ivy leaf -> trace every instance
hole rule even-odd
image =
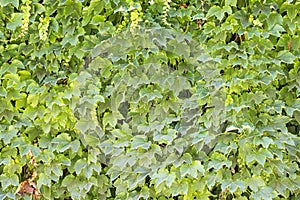
[[[278,59],[283,62],[290,64],[293,64],[295,59],[297,58],[297,57],[293,55],[293,54],[286,50],[281,50],[283,51],[279,51],[277,55],[277,59]]]
[[[19,0],[0,0],[0,3],[1,7],[4,7],[11,3],[14,7],[18,9],[19,5]]]
[[[268,186],[266,186],[261,188],[260,188],[258,192],[252,194],[251,197],[255,199],[270,199],[270,200],[277,196],[276,193],[275,193],[273,188]]]
[[[205,171],[203,166],[200,161],[196,161],[198,160],[192,162],[194,163],[191,164],[184,164],[180,167],[180,171],[182,179],[186,174],[187,174],[191,175],[193,178],[197,178],[198,174],[199,171],[203,176],[205,172]]]
[[[186,79],[186,78],[179,76],[175,76],[177,77],[170,77],[168,81],[170,81],[170,84],[169,88],[172,89],[172,90],[176,96],[178,96],[180,92],[186,89],[189,89],[190,87],[190,86],[187,80]]]
[[[199,160],[195,160],[195,162],[194,160],[191,166],[191,171],[192,169],[191,174],[195,179],[197,176],[196,174],[198,174],[197,172],[201,173],[201,175],[204,175],[205,171],[204,167]]]
[[[71,139],[71,138],[68,133],[63,133],[59,135],[51,141],[52,144],[56,144],[57,145],[56,147],[56,151],[61,152],[63,152],[71,147],[70,145]]]
[[[300,124],[300,111],[297,110],[293,112],[295,113],[293,114],[297,122]]]
[[[152,90],[149,88],[144,88],[140,90],[139,94],[141,98],[146,97],[148,102],[153,100],[157,98],[161,98],[163,97],[159,91],[155,89],[156,90]]]
[[[83,134],[84,134],[89,130],[95,130],[96,126],[93,120],[89,120],[81,119],[78,121],[77,122],[75,126],[75,128],[81,132]]]
[[[90,23],[90,24],[97,25],[105,21],[105,17],[101,15],[96,15],[95,17],[94,15]]]
[[[220,16],[221,11],[221,7],[215,5],[213,6],[208,10],[207,17],[216,16],[218,13]],[[221,16],[220,17],[221,19]]]
[[[155,184],[157,188],[161,183],[162,183],[167,180],[168,176],[169,176],[169,172],[165,169],[160,169],[158,173],[153,176],[154,180],[155,178]]]
[[[176,135],[177,131],[173,129],[168,129],[167,132],[167,134],[160,134],[159,132],[155,132],[154,135],[153,139],[154,141],[158,141],[159,144],[163,144],[163,143],[167,144],[171,144],[171,143],[176,137]]]
[[[174,181],[175,181],[176,177],[176,176],[175,172],[171,172],[167,177],[166,182],[166,186],[170,188]]]
[[[1,131],[0,134],[0,139],[3,139],[4,143],[5,144],[9,144],[12,138],[16,136],[17,136],[18,130],[14,128],[16,127],[11,126],[10,125],[7,131]]]
[[[75,181],[75,177],[71,174],[68,175],[64,178],[62,182],[62,186],[69,187],[67,186],[73,185]]]
[[[77,161],[76,162],[74,166],[74,168],[76,172],[76,174],[80,174],[81,171],[86,167],[87,167],[87,161],[84,159],[80,159]]]
[[[0,180],[2,188],[5,190],[8,186],[12,185],[13,186],[18,186],[19,182],[19,179],[17,175],[15,174],[1,174],[0,176]]]
[[[241,180],[237,180],[233,182],[232,183],[230,186],[230,190],[228,190],[232,193],[233,193],[239,188],[244,192],[246,188],[245,186],[245,182]]]
[[[150,141],[146,141],[148,140],[147,136],[141,135],[137,135],[133,137],[132,140],[131,145],[131,149],[136,149],[140,147],[140,148],[148,150],[151,144],[151,142]]]
[[[105,127],[109,124],[110,126],[115,127],[117,123],[117,119],[114,117],[113,113],[107,112],[105,112],[103,118],[103,126]]]
[[[228,6],[232,6],[236,7],[237,1],[238,0],[225,0],[225,5]]]
[[[44,173],[40,173],[39,175],[39,179],[37,181],[37,185],[39,189],[42,185],[48,186],[49,187],[51,183],[51,179],[48,175]]]
[[[257,192],[260,187],[265,186],[265,183],[263,179],[261,178],[263,177],[252,176],[254,177],[249,178],[246,183],[247,183],[247,184],[250,188],[252,190],[255,192]]]
[[[70,159],[65,156],[61,154],[57,156],[56,157],[57,163],[62,164],[60,165],[71,166],[71,162]]]
[[[14,31],[17,29],[15,28],[22,26],[22,21],[24,14],[22,13],[13,13],[11,17],[12,17],[10,22],[6,24],[7,29]]]
[[[293,20],[297,15],[298,11],[295,5],[292,5],[288,6],[287,10],[287,14],[290,20],[293,21]]]
[[[225,6],[222,8],[218,6],[215,5],[213,6],[208,10],[207,17],[216,16],[218,20],[222,20],[225,14],[225,13],[232,14],[232,10],[230,6]]]
[[[265,137],[261,138],[259,141],[258,139],[256,144],[258,144],[256,145],[262,144],[264,148],[268,149],[266,148],[268,148],[270,144],[274,144],[274,143],[273,139],[272,139],[268,137]]]
[[[224,165],[228,167],[230,167],[232,164],[232,162],[228,160],[227,159],[224,155],[216,152],[215,151],[211,157],[212,160],[208,163],[208,169],[209,169],[213,168],[217,170],[221,169]]]

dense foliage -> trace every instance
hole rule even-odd
[[[300,59],[300,2],[296,0],[204,0],[179,1],[175,0],[126,1],[114,0],[62,0],[58,1],[44,0],[0,0],[0,199],[34,198],[49,199],[250,199],[300,199],[300,177],[300,99]]]

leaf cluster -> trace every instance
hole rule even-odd
[[[300,184],[299,167],[300,100],[299,51],[300,3],[295,0],[245,0],[171,1],[69,0],[54,1],[46,0],[0,0],[0,186],[0,199],[36,198],[49,199],[275,199],[299,199]]]

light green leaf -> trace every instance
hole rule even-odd
[[[58,176],[62,176],[63,174],[63,172],[61,166],[57,163],[51,163],[51,170],[54,174]]]
[[[266,157],[265,156],[260,154],[256,154],[255,159],[257,162],[263,166],[264,166],[266,159]]]
[[[3,139],[4,143],[5,144],[9,144],[12,138],[15,138],[13,137],[17,136],[18,131],[17,128],[16,130],[14,126],[9,126],[8,130],[6,131],[1,131],[0,134],[0,139]]]
[[[69,186],[73,185],[75,181],[75,177],[71,174],[69,175],[68,175],[64,178],[62,182],[62,186],[68,187]]]
[[[0,0],[0,3],[1,7],[4,7],[11,3],[15,8],[18,8],[19,6],[19,0]]]
[[[101,15],[96,15],[95,17],[94,15],[90,23],[90,24],[97,25],[105,21],[105,17]]]
[[[117,123],[117,118],[112,114],[114,113],[106,112],[105,111],[103,118],[103,126],[105,127],[109,124],[110,126],[115,127]]]
[[[232,164],[232,162],[227,159],[224,155],[216,152],[215,151],[211,157],[212,160],[208,163],[208,169],[214,168],[214,169],[218,170],[222,168],[224,166],[230,167]]]
[[[165,169],[161,168],[163,169],[160,169],[158,173],[154,175],[155,181],[155,186],[157,187],[162,183],[168,178],[169,172]]]
[[[74,168],[76,172],[76,174],[80,174],[81,171],[86,167],[87,167],[87,163],[88,164],[86,160],[84,159],[80,159],[77,161],[76,162],[74,166]]]
[[[277,59],[278,59],[283,62],[290,64],[293,64],[295,59],[297,58],[297,57],[293,55],[293,54],[286,50],[281,50],[283,51],[279,51],[277,55]]]
[[[17,83],[20,82],[19,76],[16,74],[5,74],[4,77],[6,79],[8,79]]]
[[[140,90],[139,94],[141,98],[146,97],[148,101],[148,102],[153,100],[157,98],[161,98],[163,97],[159,91],[157,90],[152,90],[149,88],[144,88]]]
[[[59,163],[66,166],[71,166],[71,162],[70,159],[65,156],[61,154],[57,155],[59,156],[56,156],[57,163]]]
[[[236,7],[237,1],[238,0],[225,0],[225,5],[227,6],[231,6]]]
[[[299,10],[298,11],[295,5],[291,5],[289,6],[288,6],[287,10],[287,14],[289,18],[291,21],[296,17]]]
[[[8,29],[14,31],[17,29],[15,28],[22,26],[22,21],[24,14],[22,13],[13,13],[11,17],[11,19],[9,23],[8,22],[6,26],[7,28]]]
[[[141,135],[137,135],[133,137],[131,144],[131,149],[136,149],[140,147],[140,148],[148,150],[151,144],[151,142],[150,141],[146,141],[148,140],[147,136]]]
[[[94,147],[96,147],[99,143],[100,145],[100,141],[99,138],[88,134],[85,134],[84,137],[84,139],[87,145]]]
[[[166,180],[166,185],[167,187],[171,187],[171,186],[175,180],[176,176],[175,172],[171,172],[168,176]]]
[[[255,192],[257,192],[259,188],[265,185],[265,183],[263,179],[261,178],[263,177],[252,176],[254,177],[249,178],[246,182],[246,183],[250,188],[251,189]]]
[[[0,176],[0,180],[2,188],[1,189],[5,190],[8,186],[12,185],[13,186],[18,186],[19,182],[19,179],[17,175],[15,174],[1,174]]]
[[[192,169],[191,174],[194,178],[196,178],[198,173],[197,174],[197,170],[200,174],[201,172],[201,175],[204,175],[205,171],[204,167],[199,160],[195,160],[195,162],[194,160],[191,166],[191,171]]]
[[[0,88],[0,96],[5,97],[6,97],[7,93],[5,88],[1,87]]]
[[[215,16],[220,15],[221,12],[221,8],[218,6],[215,5],[213,6],[208,10],[207,17]],[[218,16],[220,17],[222,16]]]
[[[80,144],[79,140],[74,140],[76,141],[72,141],[70,144],[70,146],[73,152],[77,152],[80,146]]]
[[[185,177],[188,173],[189,175],[189,170],[190,166],[187,164],[183,164],[180,168],[181,178]]]
[[[78,146],[80,144],[77,144],[77,145],[72,142],[71,144],[71,138],[68,133],[63,133],[59,135],[51,141],[52,144],[56,144],[55,146],[55,150],[58,152],[63,152],[72,147],[73,148],[79,147]]]
[[[89,130],[95,130],[96,126],[95,122],[91,120],[81,119],[76,123],[75,128],[81,132],[83,134],[84,134]]]
[[[39,173],[39,177],[37,181],[37,185],[39,188],[43,185],[50,187],[51,183],[51,179],[47,174],[43,173]]]

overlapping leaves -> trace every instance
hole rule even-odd
[[[40,189],[28,188],[29,194],[40,190],[42,198],[103,199],[193,198],[246,199],[299,198],[299,134],[300,109],[299,96],[300,92],[299,65],[299,1],[237,1],[233,0],[215,1],[164,2],[160,1],[139,2],[127,1],[74,1],[0,0],[0,121],[0,185],[0,199],[17,198],[15,192],[20,185],[37,173],[37,183],[31,183]],[[30,164],[29,151],[39,164],[33,168]],[[132,25],[137,23],[141,29],[134,30]]]

